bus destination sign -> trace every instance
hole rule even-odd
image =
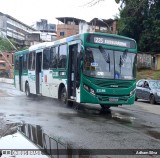
[[[117,40],[118,39],[113,39],[109,38],[111,39],[106,38],[102,37],[104,38],[100,37],[94,37],[94,43],[104,44],[118,46],[124,47],[128,47],[129,45],[127,44],[130,44],[125,41]]]
[[[122,47],[131,48],[135,48],[136,46],[134,41],[129,39],[130,40],[124,39],[123,39],[115,37],[99,36],[94,35],[90,35],[88,38],[88,42],[100,44],[104,44],[109,45]]]

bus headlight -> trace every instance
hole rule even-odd
[[[90,89],[90,93],[93,95],[95,95],[95,91],[91,88]]]
[[[85,90],[86,90],[93,95],[95,95],[95,93],[94,89],[91,88],[84,84],[83,86]]]
[[[160,96],[160,92],[157,92],[157,96]]]
[[[136,88],[134,89],[130,92],[130,96],[134,95],[134,94],[136,90]]]
[[[89,91],[89,87],[88,86],[84,84],[83,86],[85,90]]]

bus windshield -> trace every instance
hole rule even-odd
[[[127,51],[121,52],[123,51],[116,51],[105,49],[101,47],[97,48],[93,48],[89,47],[85,49],[84,62],[83,69],[83,73],[88,76],[99,78],[118,79],[127,79],[125,80],[135,79],[136,63],[136,54],[127,52]]]

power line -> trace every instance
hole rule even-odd
[[[83,7],[86,6],[91,7],[95,5],[101,1],[105,1],[103,0],[93,0],[79,7]]]

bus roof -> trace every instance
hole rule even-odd
[[[17,55],[19,55],[24,54],[29,52],[29,49],[27,49],[20,51],[14,53]]]
[[[58,40],[51,42],[45,42],[34,45],[29,47],[29,51],[32,51],[45,48],[46,47],[50,47],[54,45],[58,45],[57,44],[69,42],[73,40],[80,39],[81,36],[84,35],[92,34],[101,35],[105,36],[105,35],[107,36],[121,38],[129,40],[131,40],[135,41],[134,39],[123,36],[118,35],[114,34],[110,34],[99,32],[95,32],[93,33],[87,33],[79,34],[71,36]]]

